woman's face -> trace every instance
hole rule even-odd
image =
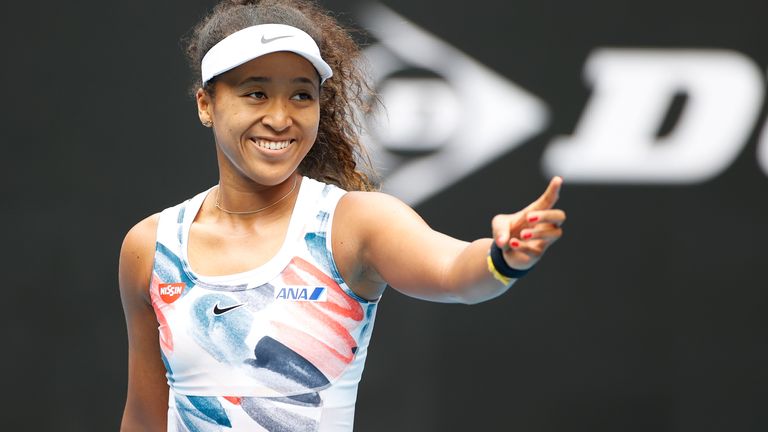
[[[215,82],[213,97],[199,89],[197,96],[198,107],[201,120],[209,120],[213,122],[221,176],[237,177],[263,185],[274,185],[285,181],[296,169],[313,145],[317,136],[319,119],[319,77],[311,63],[299,55],[289,52],[276,52],[259,57],[219,76]]]

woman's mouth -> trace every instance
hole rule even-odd
[[[259,147],[264,149],[273,150],[279,150],[287,148],[293,140],[276,141],[253,138],[250,140],[255,143]]]

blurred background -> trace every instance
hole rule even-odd
[[[593,0],[569,2],[545,0],[403,1],[324,0],[345,24],[365,30],[359,36],[387,111],[371,124],[368,137],[387,190],[412,204],[433,228],[466,240],[489,235],[491,216],[520,209],[539,195],[552,174],[566,178],[559,206],[568,211],[567,233],[530,275],[499,299],[475,306],[429,304],[388,291],[382,300],[358,399],[356,431],[768,431],[768,352],[765,277],[768,206],[768,144],[766,94],[768,4],[761,0]],[[3,203],[0,207],[4,289],[0,327],[3,377],[2,430],[17,431],[117,431],[126,392],[127,342],[117,283],[117,258],[124,233],[142,218],[194,195],[218,181],[211,132],[200,125],[188,90],[191,80],[179,40],[215,2],[199,1],[138,2],[14,2],[0,16],[3,43],[2,82]]]

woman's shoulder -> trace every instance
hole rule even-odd
[[[375,191],[349,191],[339,200],[339,207],[341,212],[355,218],[364,218],[397,217],[398,214],[406,215],[411,215],[415,214],[414,210],[401,200],[387,193]]]
[[[356,191],[346,193],[339,201],[337,207],[334,228],[341,227],[346,236],[356,237],[364,243],[368,240],[394,235],[400,232],[407,232],[406,228],[413,227],[423,228],[425,224],[422,218],[408,205],[394,196],[381,192]]]
[[[134,249],[148,243],[152,246],[154,243],[157,229],[161,213],[159,212],[147,217],[137,223],[127,232],[123,242],[123,250],[127,247]]]
[[[119,268],[119,277],[121,290],[130,292],[135,290],[142,291],[145,284],[150,280],[154,255],[157,227],[161,213],[155,213],[134,225],[127,233],[123,241],[120,253]]]

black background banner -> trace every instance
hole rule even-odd
[[[536,198],[548,182],[544,156],[558,138],[576,135],[596,92],[587,72],[588,59],[600,49],[700,50],[736,53],[759,72],[758,104],[732,161],[706,179],[691,181],[566,180],[560,204],[569,213],[566,234],[534,271],[503,297],[475,306],[432,304],[387,291],[381,304],[358,399],[356,431],[454,431],[479,430],[570,431],[760,431],[768,429],[768,357],[764,242],[768,239],[768,156],[768,139],[760,137],[766,125],[766,2],[754,0],[724,2],[677,0],[557,2],[540,0],[452,2],[387,0],[386,7],[426,33],[462,53],[537,100],[546,112],[540,125],[505,146],[498,155],[414,204],[421,215],[436,229],[466,240],[488,235],[493,214],[517,210]],[[214,4],[209,1],[159,1],[14,3],[0,17],[3,40],[3,156],[2,257],[5,292],[2,317],[3,430],[105,431],[118,429],[126,389],[127,343],[117,284],[117,258],[122,238],[130,227],[144,217],[187,198],[216,182],[215,156],[210,131],[200,126],[188,89],[191,79],[178,39]],[[348,23],[361,25],[376,4],[339,0],[322,2]],[[695,95],[665,115],[669,131],[685,121],[686,110],[700,102]],[[458,131],[479,127],[466,110],[473,106],[459,94]]]

